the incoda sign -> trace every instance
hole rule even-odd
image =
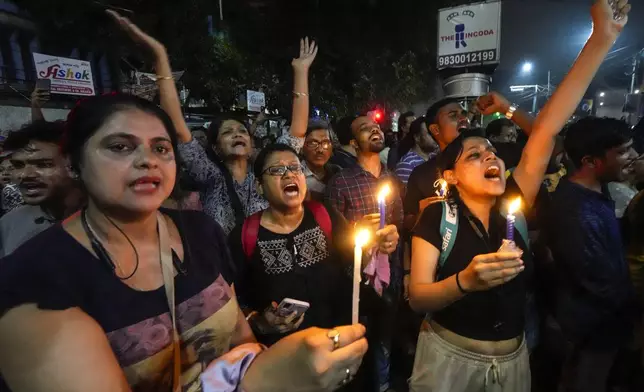
[[[495,1],[443,9],[439,11],[438,44],[437,65],[439,69],[463,67],[467,66],[498,63],[500,58],[500,39],[501,1]]]

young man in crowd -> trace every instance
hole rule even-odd
[[[430,134],[434,139],[442,152],[459,134],[462,130],[470,128],[470,122],[467,111],[461,105],[458,100],[451,98],[445,98],[433,104],[427,111],[425,121]],[[415,168],[409,178],[404,202],[405,220],[405,227],[411,229],[419,213],[421,200],[434,196],[437,189],[434,184],[438,177],[436,159],[433,158]],[[498,112],[506,114],[514,122],[528,134],[532,128],[532,116],[512,105],[500,94],[493,92],[480,98],[476,104],[482,114],[487,115]]]
[[[589,117],[578,121],[569,128],[565,140],[565,148],[576,169],[567,180],[562,180],[554,193],[546,216],[544,228],[557,271],[559,286],[556,293],[555,308],[556,317],[566,338],[572,344],[562,375],[562,382],[566,392],[602,392],[608,390],[607,383],[611,368],[619,351],[630,340],[635,314],[633,306],[633,294],[618,221],[615,215],[614,203],[609,197],[606,185],[610,182],[623,180],[625,166],[635,157],[628,125],[621,120]]]
[[[370,116],[360,116],[350,121],[351,137],[350,143],[356,152],[358,165],[340,171],[327,185],[326,204],[332,216],[343,216],[345,225],[334,225],[334,229],[339,226],[351,227],[355,224],[366,225],[379,224],[377,193],[384,184],[389,184],[393,191],[395,180],[380,161],[379,154],[384,147],[384,134],[377,123]],[[368,334],[376,363],[380,391],[389,390],[389,358],[393,328],[398,302],[400,274],[395,272],[400,269],[398,256],[393,252],[387,268],[378,268],[375,279],[384,281],[384,290],[377,294],[375,289],[362,290],[361,299],[361,314],[366,314]],[[396,231],[402,225],[402,201],[397,193],[393,192],[386,198],[386,230]],[[378,275],[381,271],[388,276]]]
[[[409,111],[400,115],[398,122],[398,142],[394,143],[390,148],[388,153],[386,162],[388,169],[392,171],[395,170],[397,164],[401,157],[399,149],[401,142],[407,135],[410,131],[411,124],[416,120],[414,112]]]
[[[395,173],[397,178],[406,186],[410,175],[415,168],[437,154],[438,150],[438,146],[434,139],[429,134],[424,117],[420,117],[412,122],[409,132],[403,140],[401,144],[401,150],[410,147],[405,144],[411,145],[411,149],[404,154],[396,166]]]
[[[357,161],[355,148],[352,146],[351,141],[353,138],[351,128],[351,124],[355,117],[345,117],[338,120],[334,127],[334,130],[340,144],[339,148],[335,149],[330,160],[331,163],[344,169],[358,166],[358,161]]]
[[[326,186],[330,179],[341,169],[339,166],[328,163],[333,151],[330,133],[327,127],[323,124],[312,124],[306,131],[304,143],[301,153],[304,159],[302,162],[303,169],[310,198],[317,201],[323,202]]]
[[[37,121],[10,135],[5,144],[5,149],[13,151],[10,161],[14,169],[13,176],[24,200],[25,205],[15,208],[0,219],[0,258],[11,253],[26,241],[63,219],[78,208],[82,199],[81,193],[70,176],[65,159],[61,152],[60,145],[64,131],[64,123]]]

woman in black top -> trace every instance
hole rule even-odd
[[[514,236],[518,251],[498,252],[504,237],[506,220],[500,214],[508,200],[518,195],[523,198],[523,210],[532,206],[541,184],[554,147],[555,137],[574,111],[604,58],[627,21],[628,5],[621,9],[621,18],[615,20],[608,0],[599,0],[592,8],[593,32],[575,64],[537,117],[520,161],[506,187],[504,162],[497,157],[489,140],[469,132],[463,133],[441,154],[439,166],[443,177],[449,185],[451,195],[447,202],[458,208],[458,228],[454,245],[444,265],[438,269],[438,260],[444,245],[439,230],[442,218],[442,203],[432,204],[424,210],[413,232],[410,304],[417,311],[432,312],[432,320],[421,331],[414,369],[410,382],[411,391],[449,392],[496,390],[522,392],[530,390],[530,371],[523,334],[524,318],[525,281],[531,262],[528,248],[517,231]]]
[[[88,206],[67,220],[38,235],[0,263],[0,372],[13,392],[102,391],[139,391],[214,390],[316,390],[335,387],[348,380],[357,369],[366,347],[361,326],[339,327],[340,340],[336,346],[326,330],[310,329],[288,337],[265,351],[258,345],[236,301],[229,269],[232,265],[222,230],[213,220],[198,212],[159,211],[161,204],[171,194],[177,172],[176,133],[169,117],[152,103],[139,98],[121,95],[106,95],[82,101],[68,116],[65,152],[69,155],[72,169],[84,184],[88,197]]]
[[[236,286],[242,307],[255,312],[248,318],[260,342],[269,345],[274,343],[283,336],[293,331],[311,326],[330,328],[342,322],[340,316],[351,302],[350,294],[347,290],[349,280],[337,257],[332,257],[331,240],[317,221],[313,212],[304,201],[307,191],[301,164],[295,151],[289,146],[282,144],[273,144],[263,149],[256,158],[254,170],[260,185],[260,191],[269,202],[269,208],[262,212],[255,242],[255,248],[250,257],[245,252],[243,245],[244,226],[237,227],[230,236],[230,248],[238,270]],[[286,298],[307,302],[311,306],[301,318],[281,317],[276,314],[276,305]],[[325,208],[319,203],[316,208]]]

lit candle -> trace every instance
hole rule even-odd
[[[369,231],[367,229],[363,229],[358,231],[355,237],[354,262],[353,277],[352,307],[352,324],[357,324],[359,319],[359,304],[360,288],[362,261],[362,248],[368,243],[370,235]]]
[[[516,197],[510,204],[508,208],[507,221],[507,229],[506,238],[511,241],[514,241],[515,215],[514,214],[520,209],[521,203],[521,199]]]
[[[386,184],[381,187],[377,197],[379,209],[380,218],[380,222],[379,227],[380,229],[384,228],[385,224],[386,212],[386,207],[385,200],[391,191],[389,184]]]

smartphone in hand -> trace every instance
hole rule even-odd
[[[296,319],[300,317],[310,308],[309,302],[301,301],[289,298],[284,298],[279,305],[277,309],[277,314],[282,317],[286,317],[296,311]]]

